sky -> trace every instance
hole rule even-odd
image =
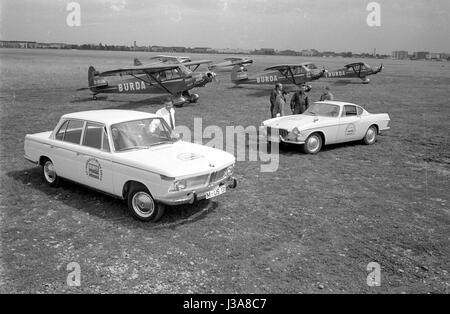
[[[367,23],[369,0],[77,0],[0,0],[0,40],[26,40],[44,42],[123,44],[130,45],[135,41],[140,45],[151,45],[247,49],[264,48],[303,50],[312,48],[322,51],[336,51],[371,52],[376,48],[378,53],[390,54],[393,50],[450,52],[450,0],[382,0],[376,1],[380,6],[380,26],[370,27]],[[77,2],[80,6],[81,26],[71,27],[66,24],[68,2]]]

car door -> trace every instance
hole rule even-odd
[[[84,126],[84,121],[80,120],[66,120],[55,134],[55,139],[54,144],[50,145],[51,154],[50,155],[55,167],[57,174],[62,177],[78,182],[80,178],[80,172],[82,169],[82,165],[78,163],[77,154],[80,147],[80,143]]]
[[[358,130],[362,127],[360,126],[361,118],[357,113],[357,109],[355,105],[344,105],[339,123],[339,130],[337,134],[337,142],[343,142],[352,141],[358,139]]]
[[[106,127],[102,124],[91,122],[86,122],[83,134],[83,138],[77,158],[83,169],[81,173],[80,183],[101,191],[113,194],[113,165],[109,142]]]

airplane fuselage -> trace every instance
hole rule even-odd
[[[251,78],[247,77],[245,72],[238,72],[234,81],[232,82],[238,85],[272,85],[278,83],[288,85],[292,84],[297,85],[303,84],[307,82],[319,79],[322,75],[322,72],[318,73],[310,72],[295,74],[292,76],[289,74],[283,75],[278,71],[274,71],[270,72],[266,72],[257,74],[256,76]]]
[[[201,87],[210,81],[200,74],[190,77],[182,77],[165,80],[160,83],[164,86],[164,88],[153,79],[147,75],[135,75],[137,76],[124,75],[120,77],[98,77],[94,80],[95,86],[99,83],[104,84],[97,86],[91,87],[91,91],[96,94],[101,93],[135,94],[165,94],[169,92],[173,94],[179,94],[196,87]]]

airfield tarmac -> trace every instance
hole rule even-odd
[[[391,118],[391,132],[385,133],[373,147],[352,143],[327,147],[317,155],[305,155],[296,146],[281,150],[279,170],[274,173],[261,173],[259,162],[239,161],[235,170],[239,187],[209,202],[203,201],[197,205],[168,208],[162,220],[157,224],[137,222],[128,215],[125,203],[66,181],[58,190],[46,187],[39,169],[23,159],[23,141],[25,134],[51,130],[62,114],[84,110],[114,108],[154,112],[161,107],[159,99],[146,96],[112,95],[91,102],[89,93],[74,91],[87,85],[87,67],[92,64],[100,70],[131,64],[135,55],[144,61],[149,53],[0,49],[1,75],[1,118],[0,293],[114,292],[183,293],[449,293],[450,252],[449,181],[450,172],[449,125],[450,63],[382,60],[385,66],[382,73],[371,77],[370,85],[361,85],[358,80],[333,82],[315,81],[309,99],[318,100],[324,84],[329,84],[336,99],[360,104],[373,113],[388,112]],[[199,103],[176,109],[177,124],[193,127],[194,117],[203,117],[203,125],[217,125],[224,129],[228,125],[257,126],[269,117],[268,100],[271,87],[232,88],[228,73],[218,73],[219,82],[194,91],[200,95]],[[272,64],[311,61],[332,69],[357,60],[337,58],[310,58],[271,56],[257,56],[248,73],[254,73]],[[81,265],[81,287],[68,287],[66,281],[70,261]],[[370,261],[381,265],[381,287],[369,287],[366,282]],[[192,59],[222,60],[226,55],[193,55]],[[381,60],[363,60],[377,67]]]

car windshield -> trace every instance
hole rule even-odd
[[[330,117],[338,117],[340,108],[338,105],[335,105],[323,103],[312,103],[308,108],[304,113],[304,114],[309,115],[319,116]]]
[[[149,119],[137,120],[111,125],[111,132],[115,150],[118,151],[124,151],[134,149],[143,149],[162,144],[172,143],[177,140],[163,118],[150,118]]]

